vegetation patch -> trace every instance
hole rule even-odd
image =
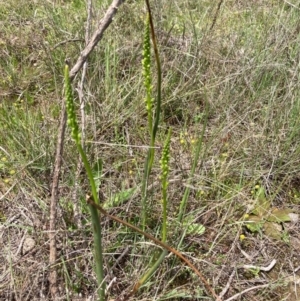
[[[117,299],[124,296],[131,300],[240,300],[282,300],[295,301],[299,295],[300,236],[299,229],[300,104],[299,99],[299,10],[296,3],[273,1],[180,1],[149,1],[156,40],[155,47],[145,1],[126,1],[119,7],[114,19],[88,58],[86,68],[80,69],[75,78],[64,72],[66,58],[71,70],[109,7],[110,1],[92,1],[92,14],[88,13],[89,1],[42,1],[8,0],[0,5],[0,190],[0,300],[53,300],[53,288],[49,280],[50,273],[56,271],[57,300]],[[49,263],[51,203],[57,144],[66,93],[69,98],[69,126],[66,131],[58,184],[55,225],[56,255],[55,263]],[[91,213],[98,211],[87,202],[86,194],[91,195],[91,181],[94,201],[108,212],[108,216],[98,213],[101,227],[103,281],[97,280]],[[164,248],[165,244],[178,251],[204,276],[204,282],[200,281],[195,272]],[[111,216],[127,222],[164,244],[158,245],[132,228],[113,220]],[[91,169],[84,169],[77,147],[81,148]],[[107,288],[101,296],[98,290],[104,283]],[[212,287],[215,295],[206,287]]]

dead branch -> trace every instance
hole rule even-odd
[[[56,223],[57,211],[58,191],[60,172],[62,162],[63,148],[66,124],[66,112],[65,107],[63,107],[61,117],[60,125],[58,133],[57,144],[54,168],[52,184],[50,206],[50,215],[49,238],[50,252],[49,256],[50,270],[49,279],[51,295],[54,301],[58,296],[57,280],[57,271],[54,265],[55,265],[57,259],[56,238]]]
[[[270,287],[270,286],[269,282],[268,284],[260,285],[252,287],[249,288],[244,290],[245,291],[240,292],[229,298],[224,301],[230,301],[234,300],[238,298],[244,294],[248,292],[253,290],[265,288]]]
[[[73,80],[76,75],[82,67],[89,55],[93,50],[97,44],[101,39],[105,30],[106,30],[111,23],[115,14],[116,14],[118,7],[126,0],[113,0],[112,4],[111,4],[102,20],[98,23],[98,28],[94,33],[88,44],[85,48],[81,53],[77,61],[73,67],[70,72],[70,79]]]

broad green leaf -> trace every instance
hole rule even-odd
[[[287,222],[291,221],[291,219],[289,215],[291,213],[293,213],[293,210],[289,209],[280,209],[274,208],[271,213],[267,218],[268,221],[271,222],[276,222],[278,223],[283,222]]]
[[[191,235],[196,234],[201,235],[205,232],[205,228],[202,224],[196,223],[194,222],[195,218],[193,215],[190,215],[186,217],[183,222],[183,225],[186,230],[186,233]]]
[[[270,237],[274,239],[281,240],[282,236],[282,228],[279,224],[271,222],[266,222],[264,225],[263,230],[264,228],[264,233],[269,237]]]
[[[191,223],[193,224],[188,225],[186,233],[191,235],[195,234],[202,235],[205,231],[205,226],[201,225],[203,224]]]

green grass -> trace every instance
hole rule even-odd
[[[288,228],[290,244],[246,232],[241,223],[241,219],[255,199],[251,193],[256,185],[263,185],[272,207],[290,208],[299,213],[300,120],[299,85],[299,10],[283,1],[224,1],[213,29],[209,31],[218,3],[185,0],[178,3],[163,0],[151,2],[158,39],[162,68],[162,116],[156,139],[156,153],[150,178],[149,207],[147,231],[160,238],[162,221],[162,194],[159,177],[161,152],[168,130],[172,127],[168,196],[168,244],[178,247],[211,280],[218,279],[214,286],[218,294],[225,287],[233,265],[249,263],[236,247],[240,234],[245,231],[246,239],[239,244],[247,254],[257,254],[249,264],[265,266],[274,258],[278,260],[273,272],[258,274],[257,279],[271,282],[268,288],[254,290],[242,296],[240,300],[282,300],[290,289],[281,284],[299,264],[298,246],[299,234],[294,227]],[[13,295],[16,300],[38,299],[42,285],[42,293],[49,299],[47,284],[48,268],[48,226],[51,179],[62,98],[64,59],[69,57],[73,65],[84,45],[85,2],[80,0],[52,4],[48,1],[9,0],[0,4],[0,164],[0,209],[1,245],[8,246],[0,257],[1,275],[6,275],[0,282],[0,299]],[[85,83],[87,156],[93,166],[100,157],[104,163],[100,189],[108,199],[116,201],[107,207],[110,212],[141,227],[141,184],[147,148],[139,147],[150,145],[141,64],[145,9],[143,1],[127,1],[120,8],[113,22],[91,56]],[[62,295],[71,300],[79,293],[86,298],[97,290],[92,259],[92,231],[84,198],[88,181],[83,171],[80,178],[78,200],[83,227],[79,228],[73,216],[73,194],[78,157],[75,147],[67,134],[60,185],[59,218],[57,222],[60,261],[57,265]],[[156,247],[128,229],[104,218],[102,222],[106,274],[128,244],[131,248],[112,272],[118,281],[109,289],[109,296],[113,299],[125,290],[129,291],[155,260]],[[135,296],[136,300],[201,300],[202,289],[196,277],[175,258],[167,257],[157,271]],[[254,285],[253,274],[238,268],[224,300]],[[187,187],[189,192],[183,220],[205,226],[204,234],[188,234],[178,220],[179,207]],[[13,255],[26,255],[17,249],[27,234],[36,241],[35,251],[18,262]],[[109,1],[94,4],[93,29],[103,15]],[[203,140],[194,174],[190,178],[197,142],[203,131]],[[153,62],[152,67],[154,91],[156,87],[155,66]],[[123,196],[133,188],[137,190],[129,197]],[[266,254],[257,253],[263,245]],[[109,276],[108,283],[114,278]]]

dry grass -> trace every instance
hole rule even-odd
[[[247,232],[241,224],[241,219],[253,199],[251,192],[257,184],[263,186],[273,207],[291,208],[298,214],[300,205],[299,174],[300,145],[299,61],[299,9],[284,1],[224,1],[213,30],[209,31],[216,7],[209,1],[165,1],[154,1],[153,6],[163,66],[163,113],[156,146],[162,147],[168,127],[172,127],[171,157],[169,195],[169,244],[180,249],[206,276],[218,293],[229,283],[224,300],[249,288],[258,287],[235,300],[300,300],[299,277],[300,255],[299,223],[285,224],[288,240],[280,241]],[[51,177],[62,92],[62,73],[65,56],[74,62],[84,44],[85,3],[80,0],[54,4],[49,1],[9,1],[1,4],[0,63],[0,250],[0,300],[49,300],[48,281],[48,226]],[[121,145],[139,146],[148,144],[141,69],[143,1],[129,1],[122,6],[115,21],[90,59],[86,85],[87,149],[91,163],[101,157],[105,163],[101,189],[106,198],[114,198],[116,194],[133,187],[138,189],[131,198],[108,209],[113,213],[139,226],[141,208],[139,192],[146,150],[139,147],[125,147]],[[82,172],[79,195],[82,228],[74,219],[74,202],[72,198],[78,157],[73,143],[67,138],[60,188],[60,202],[57,221],[59,289],[63,300],[93,300],[96,287],[92,254],[92,238],[88,213],[84,199],[86,180]],[[103,218],[106,274],[111,285],[108,295],[113,298],[129,290],[155,259],[157,247],[122,226]],[[174,257],[168,256],[155,274],[132,300],[200,300],[207,298],[196,277]],[[148,222],[148,232],[159,235],[161,215],[158,151],[151,181],[151,211]],[[186,235],[176,220],[179,205],[187,184],[191,189],[186,214],[205,227],[204,235]],[[188,184],[194,149],[206,117],[208,118],[201,158],[195,175]],[[270,272],[246,270],[244,264],[266,267],[274,258],[278,261]],[[95,4],[94,22],[102,16],[105,6]],[[118,264],[113,266],[128,245],[128,250]],[[241,232],[246,234],[246,240],[239,240]]]

